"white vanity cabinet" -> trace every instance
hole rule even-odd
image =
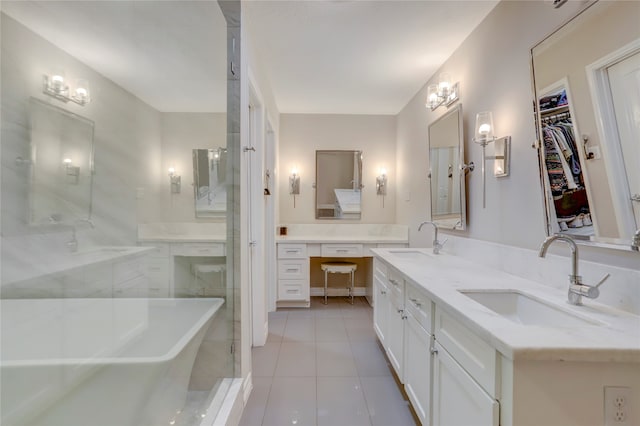
[[[499,382],[498,355],[496,350],[482,340],[438,306],[435,306],[435,332],[433,390],[433,425],[456,425],[499,426],[499,404],[497,398]]]
[[[395,271],[389,270],[387,280],[389,284],[389,302],[387,306],[387,315],[388,325],[387,334],[385,340],[385,347],[387,355],[391,364],[395,370],[400,382],[404,383],[404,322],[405,318],[404,309],[404,279]]]
[[[309,265],[309,261],[307,253],[306,244],[277,244],[278,288],[278,300],[287,303],[299,303],[304,307],[308,307],[310,304]]]
[[[389,292],[387,277],[387,267],[380,262],[374,262],[373,292],[374,306],[376,307],[373,312],[373,322],[374,330],[383,347],[386,345],[386,335],[388,330]]]
[[[423,425],[428,425],[430,421],[431,384],[432,368],[431,352],[433,339],[432,330],[432,302],[427,296],[410,282],[405,282],[405,289],[406,296],[405,303],[404,363],[404,382],[405,390],[419,419]]]

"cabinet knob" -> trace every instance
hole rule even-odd
[[[414,298],[410,298],[410,301],[414,303],[416,306],[421,307],[422,305],[419,299]]]
[[[397,313],[402,314],[403,313],[403,309],[397,309]]]
[[[384,290],[382,290],[380,291],[381,295],[385,295],[388,293]]]
[[[437,349],[432,347],[431,349],[430,347],[430,352],[432,355],[436,355],[438,354],[438,350]]]

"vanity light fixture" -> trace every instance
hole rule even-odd
[[[176,193],[176,194],[181,192],[181,176],[176,174],[175,168],[171,166],[168,170],[168,172],[170,179],[170,186],[171,192],[172,194]]]
[[[291,171],[291,173],[289,177],[289,195],[293,195],[294,207],[295,209],[295,196],[300,194],[300,176],[298,172],[297,168],[294,167]]]
[[[83,106],[90,102],[90,93],[88,80],[82,79],[77,79],[73,90],[66,82],[64,72],[54,72],[51,76],[45,75],[43,77],[43,93],[66,103],[70,101],[82,106]]]
[[[494,137],[494,129],[492,111],[481,112],[476,115],[475,136],[473,141],[482,146],[482,156],[483,154],[482,169],[483,201],[483,208],[486,208],[486,179],[485,162],[488,160],[494,160],[494,177],[504,177],[509,175],[510,169],[510,148],[511,136],[507,136],[499,138]],[[486,146],[494,142],[494,156],[486,156]]]
[[[459,83],[452,84],[450,76],[448,73],[441,73],[439,79],[439,83],[429,85],[427,89],[427,94],[426,107],[430,108],[432,111],[443,105],[447,107],[459,99]]]
[[[69,158],[64,158],[63,162],[65,169],[65,173],[67,177],[67,182],[73,184],[79,184],[80,166],[73,166],[73,161]]]
[[[387,195],[387,173],[385,168],[381,168],[379,173],[380,173],[376,178],[376,194],[379,195],[383,195],[381,196]]]

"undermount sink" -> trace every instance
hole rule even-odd
[[[579,326],[598,325],[599,322],[583,318],[573,314],[560,308],[515,290],[459,290],[461,293],[505,318],[517,323],[525,325],[529,325],[553,327],[572,327]]]
[[[429,257],[430,255],[424,252],[415,250],[389,250],[389,253],[400,258],[407,259],[424,260],[425,257]]]

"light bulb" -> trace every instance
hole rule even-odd
[[[491,130],[491,128],[489,124],[485,123],[483,124],[481,124],[478,130],[478,132],[482,135],[488,135]]]

